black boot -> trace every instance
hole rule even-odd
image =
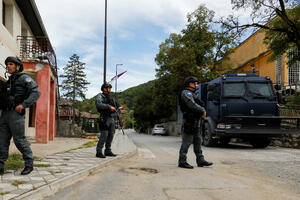
[[[211,162],[205,161],[207,160],[201,159],[203,160],[200,160],[197,164],[198,167],[210,166],[214,164]]]
[[[27,166],[25,166],[25,167],[21,173],[21,175],[26,175],[30,174],[33,170],[33,167]]]
[[[186,162],[184,163],[180,163],[179,162],[178,167],[183,168],[192,169],[195,168]]]
[[[105,154],[104,156],[102,152],[97,152],[96,155],[96,157],[101,158],[106,158]]]
[[[108,156],[113,157],[117,156],[117,155],[113,153],[111,151],[109,152],[105,152],[105,156]]]
[[[0,168],[0,175],[3,175],[4,173],[4,168]]]

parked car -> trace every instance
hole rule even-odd
[[[165,125],[160,124],[156,124],[153,128],[152,131],[152,135],[167,135],[167,132],[164,126]]]

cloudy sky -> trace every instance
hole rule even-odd
[[[156,64],[154,60],[159,48],[159,44],[169,37],[170,33],[179,33],[185,27],[186,21],[186,15],[198,8],[200,4],[204,4],[210,9],[215,11],[217,17],[232,14],[230,0],[121,0],[108,0],[107,67],[107,80],[111,79],[115,73],[116,64],[124,64],[118,67],[118,72],[129,71],[118,79],[118,90],[122,91],[126,89],[146,82],[155,79],[155,72]],[[35,0],[52,44],[57,55],[58,65],[60,69],[65,66],[70,56],[74,53],[80,56],[80,60],[86,63],[86,72],[88,80],[91,83],[88,88],[87,95],[88,99],[100,92],[100,87],[103,81],[104,39],[104,14],[105,0]],[[247,19],[241,11],[238,15]]]

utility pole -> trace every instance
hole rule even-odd
[[[105,28],[104,43],[104,77],[103,79],[105,84],[106,80],[106,56],[107,52],[106,54],[107,49],[106,51],[107,47],[107,0],[105,0]]]

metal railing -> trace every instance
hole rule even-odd
[[[20,49],[20,55],[21,59],[30,60],[35,60],[47,62],[56,70],[57,70],[57,65],[56,56],[54,51],[48,38],[46,37],[23,36],[22,36],[18,36],[17,39],[19,43]]]
[[[281,107],[280,108],[280,115],[285,116],[300,116],[300,106],[296,105],[286,105]]]
[[[23,60],[33,60],[37,61],[46,62],[54,69],[58,77],[56,55],[48,38],[43,36],[18,36],[17,39],[19,43],[20,51],[20,58]],[[57,83],[57,96],[59,100],[60,98],[59,85],[58,78],[56,79]]]

